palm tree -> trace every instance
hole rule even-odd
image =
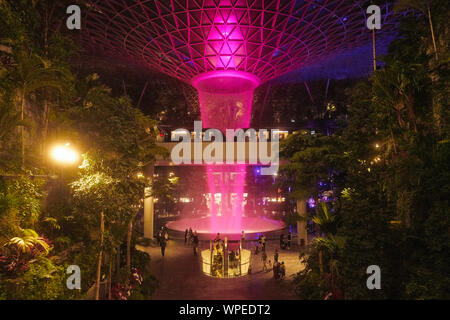
[[[95,102],[101,101],[102,98],[109,97],[111,89],[104,85],[99,82],[99,75],[96,73],[89,75],[86,77],[77,81],[76,80],[75,89],[77,93],[77,98],[75,102],[80,104],[84,108],[89,108],[93,106]]]
[[[329,210],[327,205],[325,202],[321,202],[319,207],[318,205],[316,210],[316,214],[312,219],[315,224],[319,227],[320,231],[320,233],[324,233],[326,235],[333,234],[336,230],[337,216]]]
[[[25,50],[17,50],[12,53],[17,66],[9,75],[11,86],[16,89],[16,100],[20,108],[20,119],[23,123],[25,116],[25,108],[29,103],[28,99],[30,94],[42,89],[54,88],[62,91],[64,84],[63,79],[68,75],[67,70],[57,67],[53,67],[49,61],[42,58],[36,54],[28,52]],[[21,147],[22,167],[24,167],[25,159],[24,132],[24,127],[22,124],[20,131]],[[46,127],[48,124],[48,118],[49,114],[48,110],[44,110],[44,122]]]
[[[13,143],[9,138],[11,137],[15,129],[22,124],[20,120],[20,113],[16,112],[12,106],[0,101],[0,162],[0,166],[6,169],[6,164],[10,161],[12,155],[11,151],[11,147]]]
[[[395,7],[395,11],[402,11],[408,9],[415,9],[420,11],[427,16],[428,21],[432,38],[433,46],[436,60],[438,60],[438,52],[437,48],[435,35],[434,30],[431,13],[430,2],[429,0],[398,0]]]
[[[4,105],[0,105],[0,141],[6,141],[6,137],[12,132],[14,128],[20,125],[20,114],[12,111],[11,109]]]
[[[338,275],[337,258],[338,252],[344,247],[345,243],[345,238],[333,235],[329,235],[328,237],[318,237],[313,240],[312,246],[318,250],[319,254],[319,263],[320,273],[323,274],[323,252],[327,252],[330,257],[329,263],[330,275],[331,273],[332,286],[334,286],[334,281]]]
[[[393,109],[397,116],[398,125],[404,128],[405,122],[401,115],[406,108],[409,115],[409,119],[412,123],[415,132],[418,132],[416,116],[413,106],[413,94],[419,87],[418,83],[419,75],[418,68],[412,68],[409,66],[407,70],[402,64],[393,62],[389,68],[376,73],[373,78],[374,100],[389,109]]]
[[[322,236],[314,239],[312,245],[318,249],[318,253],[320,272],[322,275],[323,271],[323,254],[325,248],[328,251],[330,251],[331,245],[329,239],[333,239],[333,235],[336,231],[337,223],[337,217],[334,213],[329,210],[327,204],[322,201],[316,210],[316,214],[312,220],[319,228],[319,232]]]

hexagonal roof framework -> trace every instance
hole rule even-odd
[[[86,41],[95,51],[140,61],[155,69],[189,83],[198,74],[219,70],[230,70],[247,72],[257,76],[262,82],[357,46],[363,45],[371,40],[371,32],[365,27],[366,15],[361,1],[353,0],[156,0],[128,1],[124,0],[101,0],[92,2],[92,10],[88,13],[86,21]],[[395,20],[391,14],[386,14],[389,5],[383,6],[383,28],[377,33],[392,34]]]

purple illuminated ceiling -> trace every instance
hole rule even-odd
[[[351,49],[367,45],[371,40],[371,32],[365,27],[366,13],[362,4],[368,1],[344,0],[158,0],[126,1],[122,0],[91,1],[93,10],[89,12],[86,21],[86,43],[97,52],[127,58],[143,62],[150,67],[189,83],[198,74],[218,70],[231,70],[247,72],[256,76],[263,82],[293,70],[308,66]],[[378,37],[393,35],[394,21],[390,13],[391,5],[382,6],[383,26],[377,33]]]

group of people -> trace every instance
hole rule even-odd
[[[286,274],[286,267],[283,261],[279,262],[279,254],[278,249],[275,250],[273,262],[269,259],[266,250],[266,238],[262,233],[258,238],[258,240],[255,246],[255,256],[260,252],[263,265],[263,272],[268,272],[272,269],[274,279],[284,279]],[[213,242],[214,261],[213,266],[217,264],[217,271],[221,271],[221,266],[223,262],[223,256],[224,242],[221,238],[220,233],[217,234]],[[194,231],[190,228],[185,230],[185,245],[193,245],[194,256],[197,255],[199,241],[199,237],[197,231]],[[164,256],[165,247],[168,239],[167,230],[163,227],[159,233],[158,238],[160,242],[162,255]],[[280,249],[291,249],[292,236],[290,231],[287,236],[286,242],[284,233],[280,235]],[[235,269],[239,260],[239,250],[229,252],[229,266],[231,269]],[[241,240],[244,241],[245,237],[244,231],[242,231]]]
[[[266,251],[266,247],[265,245],[266,241],[264,236],[261,236],[258,241],[258,243],[255,249],[255,254],[258,254],[258,250],[261,250],[261,258],[263,265],[262,272],[269,272],[272,268],[274,279],[284,279],[286,272],[286,268],[284,262],[285,261],[279,262],[279,254],[278,249],[275,249],[273,260],[273,265],[271,259],[268,260],[268,256]]]
[[[266,246],[266,237],[264,235],[260,235],[258,238],[258,241],[255,247],[255,255],[257,255],[261,250],[261,252],[265,252]]]
[[[223,254],[224,248],[224,242],[221,238],[219,233],[218,232],[213,242],[213,248],[214,252],[218,253],[219,254]]]
[[[272,269],[273,271],[273,275],[275,279],[284,279],[286,272],[284,261],[283,260],[280,264],[279,259],[279,254],[278,249],[276,249],[274,255],[274,260]],[[271,265],[270,259],[269,261],[269,265]],[[270,270],[266,268],[266,272]],[[263,260],[263,262],[265,266],[265,262]],[[264,271],[264,267],[263,265],[263,269]]]
[[[287,241],[285,241],[285,235],[282,233],[280,236],[280,248],[283,249],[291,249],[291,244],[292,236],[291,232],[288,232],[287,239]]]
[[[273,265],[273,275],[275,279],[283,279],[285,278],[286,270],[285,265],[283,260],[280,264],[278,261],[275,261]]]
[[[239,258],[240,252],[240,250],[238,249],[236,250],[231,250],[229,253],[229,271],[228,269],[229,274],[233,274],[238,275],[239,273],[239,264],[240,256]]]
[[[197,231],[192,232],[192,228],[190,228],[185,230],[185,245],[189,245],[192,244],[193,248],[193,252],[194,256],[197,256],[198,252],[199,237]]]

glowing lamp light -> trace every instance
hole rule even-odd
[[[61,146],[56,146],[52,149],[51,154],[52,158],[57,162],[67,164],[73,164],[77,162],[79,158],[78,154],[75,150],[70,147],[70,143],[66,143],[65,145]]]

